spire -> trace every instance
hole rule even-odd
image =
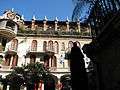
[[[67,21],[69,22],[70,21],[67,15]]]
[[[14,8],[12,8],[12,12],[14,12]]]
[[[80,22],[80,19],[78,17],[77,22]]]
[[[48,20],[46,16],[45,15],[44,20],[48,21],[46,20]]]
[[[36,20],[35,16],[34,14],[32,19],[35,20]]]
[[[23,16],[22,14],[21,19],[24,20],[24,15]]]
[[[58,18],[56,16],[55,20],[58,21]]]

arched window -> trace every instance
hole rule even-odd
[[[65,44],[66,43],[62,42],[61,49],[61,51],[65,51]]]
[[[47,51],[47,42],[45,40],[43,43],[43,51]]]
[[[55,41],[54,46],[54,52],[58,54],[59,52],[59,45],[57,41]]]
[[[13,50],[17,51],[18,45],[18,40],[17,39],[13,39],[11,45],[11,50]]]
[[[8,53],[5,57],[5,64],[6,66],[10,66],[11,59],[11,55],[9,54]]]
[[[13,66],[17,66],[18,60],[18,55],[13,55],[9,54],[5,56],[5,65],[15,67]]]
[[[34,40],[33,39],[31,47],[31,51],[37,51],[37,42],[38,41]]]
[[[36,59],[36,56],[34,55],[30,55],[30,63],[35,63]]]
[[[73,47],[73,42],[71,41],[69,41],[68,46],[69,49]]]
[[[51,67],[57,67],[57,60],[56,56],[53,56],[51,62]]]
[[[49,51],[53,51],[53,41],[49,41],[48,44],[48,49]]]

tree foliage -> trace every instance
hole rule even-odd
[[[19,90],[21,85],[26,85],[28,87],[27,90],[33,90],[34,86],[35,83],[39,83],[41,79],[43,81],[50,79],[48,78],[52,79],[50,78],[52,77],[50,73],[44,66],[44,65],[37,62],[38,63],[33,63],[29,64],[26,66],[19,67],[15,67],[12,72],[8,75],[7,74],[6,78],[1,80],[4,85],[10,85],[10,87],[11,89],[9,90]],[[48,77],[49,75],[49,78]],[[46,78],[47,76],[47,79]]]
[[[88,19],[85,19],[86,17],[83,18],[89,23],[90,23],[91,26],[93,31],[92,30],[92,35],[99,35],[102,31],[102,29],[109,21],[110,20],[116,15],[116,12],[118,12],[120,8],[120,0],[73,0],[73,2],[75,6],[75,8],[73,12],[72,19],[74,20],[81,18],[81,17],[79,16],[83,14],[80,12],[84,11],[83,7],[87,5],[87,6],[89,9],[88,8],[88,13],[86,14],[90,15],[86,18]]]

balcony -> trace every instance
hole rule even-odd
[[[4,77],[9,74],[12,72],[10,71],[14,71],[13,70],[11,66],[1,66],[0,71],[0,76],[1,74],[3,78]]]
[[[0,19],[0,35],[1,37],[5,37],[9,39],[11,39],[15,37],[17,33],[17,29],[18,27],[17,23],[14,22],[14,21],[6,19]]]
[[[54,67],[50,67],[49,69],[52,74],[70,74],[70,68],[60,68]]]
[[[2,72],[9,71],[7,72],[12,71],[12,66],[1,66],[0,71]]]
[[[51,30],[47,30],[45,31],[41,29],[37,30],[31,30],[30,28],[28,29],[22,30],[18,30],[18,33],[16,34],[21,35],[25,34],[23,35],[34,36],[34,35],[37,36],[35,35],[47,37],[49,36],[54,37],[85,37],[83,36],[87,37],[90,37],[91,35],[90,31],[82,30],[81,32],[77,32],[77,30],[75,31],[76,30],[69,31],[57,30],[59,31]]]
[[[17,54],[17,49],[13,48],[7,48],[4,52],[6,56],[8,54],[13,55]]]

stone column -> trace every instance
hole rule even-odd
[[[51,58],[50,56],[49,63],[49,67],[51,67],[51,62],[52,64],[51,59]]]
[[[58,79],[57,88],[57,90],[61,90],[62,86],[62,82],[61,84],[60,79]]]
[[[38,86],[38,90],[44,90],[44,84],[42,80],[41,79]]]
[[[17,66],[17,55],[13,56],[13,59],[12,66]]]
[[[9,84],[8,86],[7,84],[7,90],[11,89],[10,88]]]
[[[10,66],[12,66],[14,58],[15,57],[11,56],[10,61]]]

